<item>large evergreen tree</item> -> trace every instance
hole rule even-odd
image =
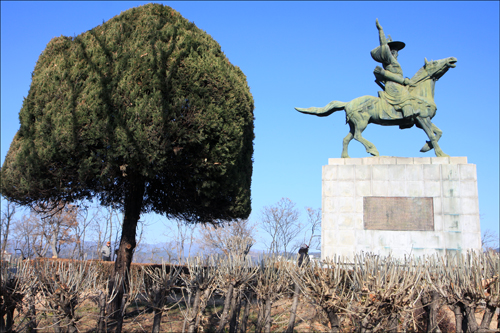
[[[253,100],[243,72],[228,61],[217,42],[168,6],[149,4],[128,10],[97,27],[73,38],[63,36],[52,39],[40,56],[35,67],[29,92],[20,111],[20,128],[13,141],[1,170],[1,194],[12,201],[24,205],[38,205],[98,198],[102,204],[123,208],[124,215],[123,231],[115,270],[123,273],[131,264],[137,222],[142,213],[154,212],[192,222],[208,222],[220,219],[229,220],[248,217],[250,210],[250,190],[253,148]]]

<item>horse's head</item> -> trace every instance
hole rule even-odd
[[[428,61],[425,57],[425,64],[423,68],[428,72],[429,77],[436,81],[440,78],[451,68],[457,67],[456,66],[457,59],[454,57],[450,57],[442,59],[433,61]]]
[[[435,82],[445,74],[450,68],[454,68],[457,61],[456,57],[449,57],[443,59],[432,61],[428,61],[425,58],[425,63],[423,67],[411,78],[409,90],[414,95],[422,97],[427,100],[433,103],[434,90]]]

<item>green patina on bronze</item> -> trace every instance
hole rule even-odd
[[[434,101],[434,83],[445,74],[450,68],[454,68],[457,60],[454,56],[430,62],[425,59],[425,64],[411,79],[403,77],[403,72],[397,60],[398,52],[406,45],[402,42],[393,41],[390,37],[386,38],[383,30],[377,19],[376,23],[379,34],[380,45],[371,51],[371,55],[374,60],[381,63],[383,67],[377,66],[374,71],[375,81],[384,91],[380,91],[378,97],[368,95],[359,97],[349,102],[332,101],[324,107],[294,108],[299,112],[323,117],[331,114],[336,111],[345,110],[346,114],[346,120],[350,127],[350,131],[343,140],[342,158],[348,158],[348,144],[353,138],[362,143],[368,153],[374,156],[380,155],[374,144],[362,137],[362,133],[370,122],[385,126],[392,126],[397,125],[402,129],[410,128],[415,125],[425,131],[430,140],[422,147],[421,152],[426,152],[434,148],[436,156],[441,157],[449,156],[439,148],[438,141],[442,135],[442,131],[430,121],[436,114],[437,108]]]

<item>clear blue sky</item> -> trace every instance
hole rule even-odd
[[[257,222],[263,206],[273,204],[285,196],[297,203],[297,207],[321,208],[321,167],[332,157],[340,157],[343,137],[348,133],[344,112],[338,112],[326,118],[303,115],[295,111],[294,107],[322,106],[333,100],[348,101],[363,95],[376,95],[379,88],[374,82],[373,69],[377,65],[368,52],[378,45],[378,33],[374,21],[378,18],[386,33],[407,44],[398,57],[406,77],[411,77],[424,63],[424,57],[435,60],[451,56],[458,58],[457,67],[449,71],[436,85],[435,99],[438,109],[433,121],[444,133],[440,143],[443,150],[451,156],[467,156],[469,162],[477,165],[482,230],[490,229],[498,234],[499,224],[499,1],[475,1],[329,2],[228,2],[160,2],[171,7],[218,41],[227,57],[245,73],[255,101],[255,145],[251,220]],[[28,93],[32,72],[38,57],[52,37],[63,35],[72,36],[80,34],[127,10],[148,2],[90,2],[1,1],[1,163],[19,126],[18,114],[24,98]],[[363,136],[376,145],[381,155],[411,157],[435,156],[433,151],[423,154],[418,151],[427,138],[422,130],[414,128],[401,131],[396,127],[369,125]],[[158,216],[146,216],[153,223],[146,232],[148,242],[161,242],[164,228]],[[351,141],[350,157],[368,157],[360,143]]]

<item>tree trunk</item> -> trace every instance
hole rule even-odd
[[[125,196],[124,207],[124,213],[121,239],[115,264],[114,274],[111,279],[115,288],[117,288],[117,292],[116,296],[110,305],[111,314],[114,319],[118,320],[120,316],[119,310],[122,306],[122,301],[124,294],[128,293],[129,287],[129,276],[130,268],[133,256],[133,252],[136,246],[136,232],[137,224],[139,220],[143,203],[143,196],[145,188],[145,184],[141,179],[135,178],[128,183],[127,192]],[[110,297],[112,291],[110,289]],[[131,178],[133,175],[129,175]]]
[[[486,307],[480,326],[481,329],[488,329],[490,326],[498,304],[497,302],[492,302],[490,301],[486,303]],[[498,320],[500,321],[500,316],[498,316]]]
[[[245,297],[244,295],[244,291],[242,290],[241,289],[238,295],[238,298],[236,306],[236,310],[235,317],[236,318],[235,333],[238,331],[241,324],[240,319],[240,315],[242,307],[243,298]]]
[[[103,292],[100,293],[98,303],[99,301],[99,317],[97,327],[97,332],[100,333],[105,333],[106,327],[105,323],[106,323],[105,317],[106,303],[106,294]]]
[[[269,295],[266,300],[265,305],[265,316],[264,314],[265,322],[265,333],[269,333],[271,332],[272,320],[271,312],[272,310],[272,303],[271,296]]]
[[[388,327],[387,331],[392,333],[396,333],[398,332],[398,328],[399,322],[397,314],[395,312],[390,315],[388,323]]]
[[[15,306],[8,306],[6,309],[6,318],[4,326],[4,331],[1,332],[11,332],[12,328],[14,324],[14,314]]]
[[[228,315],[232,299],[234,287],[233,283],[228,286],[228,290],[225,297],[224,306],[223,312],[220,320],[219,327],[216,333],[220,333],[224,332],[224,328],[227,322],[229,315]]]
[[[73,299],[69,299],[67,305],[64,307],[67,324],[67,329],[66,329],[68,333],[77,333],[78,331],[76,327],[75,318],[75,308],[77,304],[77,299],[75,298],[71,298]]]
[[[198,312],[199,314],[196,319],[196,331],[200,325],[202,317],[202,313],[205,311],[207,304],[209,298],[212,291],[211,287],[207,287],[207,289],[205,289],[203,293],[203,297],[201,301],[200,302],[199,310]]]
[[[244,311],[243,316],[240,327],[240,333],[245,333],[247,330],[247,326],[248,320],[251,304],[251,300],[253,295],[252,291],[250,291],[247,298],[245,299],[244,306]]]
[[[334,310],[334,309],[329,308],[331,309],[326,309],[326,311],[331,327],[331,331],[332,333],[336,333],[340,332],[340,321],[338,316]]]
[[[4,223],[5,227],[1,246],[0,250],[1,252],[0,256],[1,255],[5,252],[7,245],[9,233],[9,230],[13,215],[15,214],[15,205],[11,202],[7,202],[7,206],[5,211],[4,212]]]
[[[266,302],[264,298],[258,298],[258,302],[260,302],[259,306],[259,310],[257,324],[255,329],[255,333],[261,333],[262,330],[264,326],[265,320],[265,306]]]
[[[188,320],[187,316],[184,318],[183,325],[181,332],[184,333],[186,332],[186,328]]]
[[[60,325],[62,320],[60,320],[57,314],[56,309],[54,309],[54,315],[52,319],[53,321],[53,332],[56,333],[61,333],[61,329]]]
[[[123,296],[123,300],[122,300],[120,309],[118,313],[119,315],[117,322],[116,328],[115,329],[115,333],[121,333],[122,331],[123,321],[125,314],[126,310],[125,306],[127,303],[128,297],[129,295],[128,294],[124,294]]]
[[[286,332],[287,333],[293,333],[295,323],[296,313],[298,307],[299,299],[299,290],[300,292],[299,285],[295,282],[294,289],[294,293],[290,316],[288,326]]]
[[[163,310],[163,306],[165,303],[164,290],[159,285],[155,285],[154,287],[153,285],[154,297],[154,305],[155,307],[153,313],[154,318],[152,330],[152,333],[160,333],[161,317],[162,319]]]
[[[424,307],[425,312],[426,310],[427,316],[427,326],[426,333],[439,333],[441,332],[439,328],[437,318],[439,307],[439,295],[437,291],[431,291],[429,296],[423,299]]]
[[[453,305],[449,305],[452,309],[454,313],[455,317],[455,319],[456,333],[463,333],[463,329],[462,325],[463,321],[463,317],[461,309],[459,305],[457,304]]]
[[[30,304],[28,308],[27,318],[28,320],[26,331],[27,332],[32,333],[30,332],[35,332],[37,327],[36,316],[35,300],[35,296],[32,294],[29,299]]]
[[[195,296],[192,308],[191,309],[188,314],[188,333],[195,333],[197,330],[196,324],[198,315],[198,313],[202,291],[200,288],[196,288]]]
[[[7,245],[9,233],[10,223],[11,217],[10,219],[10,216],[5,219],[5,228],[4,232],[1,247],[0,249],[2,257],[4,252],[5,253]]]
[[[77,330],[74,320],[71,320],[71,321],[68,327],[68,333],[76,333],[78,332],[78,328]]]
[[[162,314],[163,311],[156,309],[155,309],[153,313],[154,317],[153,325],[152,329],[152,333],[160,333],[160,329]]]
[[[368,316],[366,316],[362,319],[361,324],[361,333],[368,333],[372,331],[369,327],[368,329],[369,321]]]
[[[233,296],[231,305],[230,316],[230,322],[229,333],[236,333],[238,325],[239,311],[240,313],[241,303],[241,295],[242,293],[241,288],[236,290],[236,292],[233,292]]]
[[[6,332],[10,332],[12,329],[13,324],[14,326],[14,313],[15,307],[8,307],[6,313],[6,322],[5,326],[6,328]]]
[[[471,305],[463,304],[465,309],[461,310],[465,313],[466,325],[466,332],[468,333],[477,332],[479,328],[479,326],[477,323],[475,316],[475,307]]]

